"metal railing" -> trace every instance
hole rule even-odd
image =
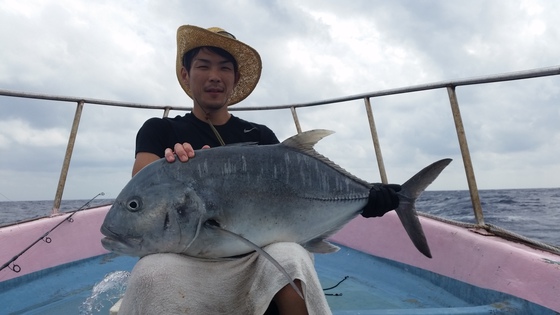
[[[556,75],[560,75],[560,66],[494,75],[451,81],[446,81],[385,90],[326,100],[298,104],[254,107],[231,107],[229,111],[290,110],[298,133],[302,131],[296,109],[300,108],[333,104],[363,99],[365,106],[380,175],[382,182],[388,183],[371,104],[371,98],[423,91],[442,89],[446,89],[448,94],[466,175],[472,204],[477,226],[485,226],[482,208],[464,128],[460,112],[456,91],[456,87],[526,79]],[[0,90],[0,95],[12,97],[76,103],[77,105],[54,201],[51,215],[56,215],[59,211],[75,142],[83,108],[86,104],[143,109],[159,109],[164,111],[162,116],[167,117],[171,110],[192,110],[192,107],[179,106],[151,105],[104,100],[36,94],[4,90]]]

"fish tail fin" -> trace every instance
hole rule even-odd
[[[416,211],[415,204],[416,200],[421,194],[439,175],[443,170],[452,160],[448,158],[437,161],[421,170],[402,185],[402,189],[398,192],[399,198],[399,205],[396,211],[399,218],[411,240],[417,249],[428,258],[432,258],[430,250]]]

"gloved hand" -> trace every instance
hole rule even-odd
[[[393,184],[384,184],[376,183],[370,190],[368,204],[363,208],[362,212],[362,216],[367,218],[372,217],[379,217],[383,216],[387,212],[397,208],[399,204],[399,200],[397,192],[401,190],[401,185]]]

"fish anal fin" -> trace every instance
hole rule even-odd
[[[307,243],[301,245],[309,251],[315,253],[319,253],[323,254],[337,252],[339,249],[339,247],[329,242],[322,238],[318,238],[307,242]]]

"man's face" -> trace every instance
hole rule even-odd
[[[199,52],[192,60],[191,68],[189,74],[183,67],[182,72],[183,79],[189,87],[193,96],[194,102],[203,108],[206,112],[213,111],[223,108],[226,104],[237,82],[236,75],[233,63],[221,56],[203,48]]]

